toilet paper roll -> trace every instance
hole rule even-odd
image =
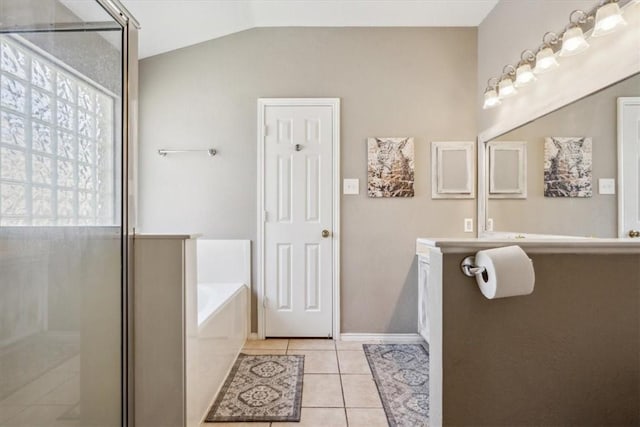
[[[475,259],[475,265],[486,268],[486,273],[476,275],[476,279],[481,291],[486,298],[491,299],[531,294],[534,290],[535,276],[534,270],[532,262],[522,248],[518,246],[508,246],[506,247],[496,248],[477,252]]]

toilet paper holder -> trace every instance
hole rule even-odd
[[[475,263],[475,257],[469,256],[462,260],[461,265],[461,269],[464,274],[469,277],[474,277],[480,274],[486,275],[486,268],[482,266],[477,266]]]

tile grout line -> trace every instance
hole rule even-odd
[[[17,406],[24,406],[22,409],[8,419],[2,422],[4,423],[1,424],[5,425],[7,423],[8,423],[16,418],[20,415],[29,410],[31,406],[29,405],[14,405]]]
[[[337,344],[334,342],[336,360],[338,369],[338,372],[340,380],[341,390],[343,402],[343,407],[345,419],[346,427],[349,427],[349,422],[346,405],[346,401],[345,397],[344,388],[342,380],[341,363],[340,365],[339,355],[337,347]]]
[[[289,351],[290,339],[287,339],[287,343],[285,351],[285,355],[289,355]],[[301,391],[301,402],[304,395],[303,393],[305,392],[303,390],[304,386],[304,377],[305,373],[303,368],[303,387]],[[303,409],[302,406],[302,402],[300,410],[301,418],[300,422],[302,419],[302,413]],[[273,423],[274,422],[270,423],[270,427],[273,427]]]
[[[287,339],[287,344],[284,353],[285,355],[289,355],[289,351],[290,339]],[[269,425],[269,427],[273,427],[273,423],[272,421]],[[304,383],[304,376],[305,374],[303,369],[303,371],[303,385]],[[303,392],[302,390],[301,396],[301,400],[302,402]],[[303,408],[301,406],[301,418],[302,416],[302,412]]]

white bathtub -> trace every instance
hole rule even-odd
[[[198,283],[197,288],[197,321],[198,327],[202,327],[206,322],[215,316],[217,312],[223,309],[223,307],[233,299],[237,293],[247,286],[243,283]]]
[[[187,427],[199,427],[212,404],[246,339],[249,326],[249,295],[251,272],[250,241],[234,240],[214,240],[198,239],[196,244],[197,254],[196,279],[191,287],[187,287],[186,302],[186,313],[187,333],[186,354],[187,392],[186,409]]]

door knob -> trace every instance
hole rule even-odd
[[[640,237],[640,231],[636,230],[630,230],[628,234],[630,238],[636,238]]]
[[[330,231],[325,229],[323,230],[322,231],[322,237],[325,238],[329,237],[331,233],[330,232]]]

